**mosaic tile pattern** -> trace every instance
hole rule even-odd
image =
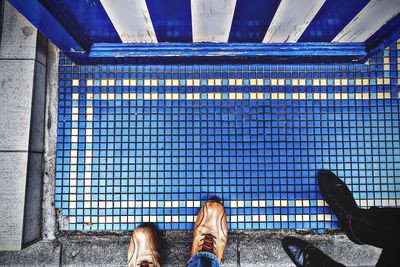
[[[227,210],[229,229],[312,229],[318,232],[338,227],[337,220],[319,194],[315,176],[317,169],[333,169],[343,178],[352,190],[357,201],[363,207],[376,206],[400,206],[399,78],[400,64],[400,43],[391,46],[364,65],[213,65],[128,66],[124,65],[76,66],[61,53],[59,71],[59,109],[55,205],[69,223],[61,227],[65,230],[132,230],[142,222],[155,222],[160,229],[191,229],[199,208],[206,199],[215,196],[222,199]]]

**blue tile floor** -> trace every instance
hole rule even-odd
[[[400,70],[400,43],[391,46],[364,65],[123,65],[76,66],[61,53],[59,64],[59,106],[55,205],[68,222],[63,230],[132,230],[142,222],[155,222],[160,229],[192,229],[196,214],[204,201],[213,196],[221,198],[226,206],[230,229],[312,229],[316,232],[338,228],[337,220],[323,201],[317,187],[315,175],[318,169],[331,169],[343,178],[352,190],[357,201],[362,207],[377,206],[400,206],[399,76]]]

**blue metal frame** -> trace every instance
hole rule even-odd
[[[200,44],[192,43],[133,44],[114,43],[110,44],[98,43],[97,39],[103,36],[97,36],[93,39],[82,27],[81,22],[76,21],[65,6],[60,4],[60,0],[32,0],[28,1],[20,0],[9,0],[11,4],[24,15],[54,43],[76,63],[81,64],[95,64],[108,63],[112,64],[123,63],[135,64],[192,63],[237,63],[322,63],[362,63],[400,37],[400,15],[388,22],[364,44],[358,43],[345,44],[325,42],[268,44],[256,43],[204,43]],[[99,14],[93,16],[105,17],[103,13],[98,10]],[[158,0],[146,0],[150,3],[158,3]],[[110,31],[110,24],[105,25]]]

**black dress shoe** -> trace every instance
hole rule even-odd
[[[354,234],[352,230],[350,225],[352,213],[359,208],[353,197],[352,193],[343,181],[338,178],[334,173],[328,170],[322,170],[317,175],[319,182],[320,191],[324,199],[329,205],[332,210],[338,219],[341,227],[348,237],[349,239],[358,244],[363,244]]]
[[[285,237],[282,241],[282,245],[285,251],[297,267],[322,267],[345,266],[330,258],[330,257],[314,246],[309,243],[298,238],[292,237]]]

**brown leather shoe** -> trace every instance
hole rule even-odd
[[[227,239],[228,228],[227,223],[225,210],[222,204],[218,201],[208,200],[200,210],[197,217],[194,229],[192,250],[191,252],[191,256],[194,256],[197,252],[202,251],[207,251],[215,254],[220,263],[222,258]]]
[[[141,226],[136,228],[132,235],[128,252],[128,267],[160,267],[160,256],[158,250],[157,238],[155,230],[151,227],[147,226]]]

